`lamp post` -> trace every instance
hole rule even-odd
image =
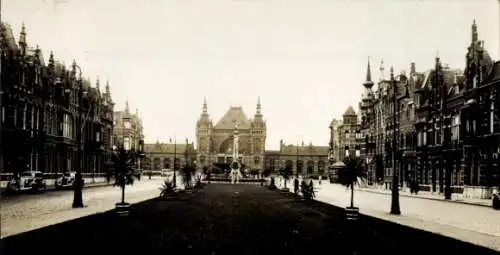
[[[74,208],[84,208],[83,201],[82,188],[83,184],[82,171],[82,162],[81,158],[82,148],[83,131],[91,109],[92,105],[88,104],[88,112],[86,116],[83,115],[83,102],[88,92],[83,90],[82,83],[82,74],[81,67],[74,62],[73,63],[73,68],[78,68],[79,72],[78,87],[78,97],[77,120],[78,124],[76,130],[76,147],[77,145],[75,180],[73,185],[74,189],[74,194],[72,206]],[[66,88],[65,92],[70,94],[71,90],[67,89]]]
[[[176,136],[174,136],[174,152],[173,169],[173,188],[174,188],[178,187],[176,185],[177,182],[176,181],[176,167],[177,163],[176,154]]]
[[[398,172],[396,169],[396,154],[397,140],[396,142],[397,136],[397,115],[396,117],[397,112],[396,110],[398,105],[396,100],[397,94],[397,84],[394,78],[394,70],[391,66],[390,73],[391,84],[393,88],[393,96],[392,100],[393,106],[393,119],[392,126],[393,130],[392,149],[392,169],[393,173],[392,177],[391,208],[390,213],[396,215],[400,215],[401,213],[400,209],[399,196],[399,183]]]

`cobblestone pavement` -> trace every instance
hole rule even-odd
[[[83,196],[85,208],[74,209],[71,207],[73,199],[73,191],[69,190],[49,192],[41,194],[21,196],[16,199],[10,199],[3,201],[0,208],[0,218],[1,230],[0,235],[2,238],[35,229],[81,217],[110,210],[115,207],[115,203],[121,201],[121,191],[119,187],[107,186],[102,187],[96,187],[83,190]],[[146,178],[136,182],[135,181],[134,185],[126,187],[125,196],[126,202],[135,203],[155,197],[159,195],[159,189],[164,179],[156,178],[149,180]]]
[[[391,196],[389,194],[369,192],[361,190],[355,190],[354,197],[355,206],[360,208],[360,213],[417,228],[440,234],[487,247],[500,251],[500,212],[487,207],[442,201],[413,197],[400,196],[400,206],[402,214],[401,216],[390,215]],[[348,206],[350,202],[350,191],[338,184],[333,184],[323,181],[320,186],[316,180],[315,185],[318,191],[316,197],[317,200],[342,207]],[[293,190],[292,182],[289,181],[286,186]],[[277,182],[282,188],[282,181]]]

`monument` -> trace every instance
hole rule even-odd
[[[234,123],[233,138],[233,151],[230,176],[231,174],[231,182],[234,183],[239,183],[239,180],[241,176],[240,167],[241,166],[239,162],[238,163],[239,154],[238,156],[239,149],[239,145],[238,147],[239,142],[238,125],[237,121]]]

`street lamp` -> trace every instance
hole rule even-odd
[[[176,153],[176,136],[174,136],[174,151],[173,168],[173,188],[176,188],[177,187],[176,184],[177,183],[176,178],[176,168],[177,164]]]
[[[79,82],[77,98],[78,96],[77,117],[78,123],[77,127],[76,142],[77,149],[76,162],[75,180],[73,185],[74,189],[74,195],[73,199],[72,208],[84,208],[83,202],[82,187],[83,189],[82,166],[81,156],[82,150],[82,141],[83,136],[82,134],[92,106],[90,103],[88,106],[88,112],[86,116],[83,116],[83,101],[87,96],[88,92],[83,89],[82,82],[82,72],[80,67],[73,61],[73,69],[78,68],[79,72],[78,84]],[[70,90],[65,90],[65,92],[70,93]]]
[[[397,83],[394,77],[394,70],[391,66],[390,73],[390,79],[393,90],[393,107],[392,111],[393,115],[392,130],[393,128],[392,151],[392,169],[393,173],[392,177],[391,202],[391,208],[390,213],[396,215],[400,215],[401,213],[400,209],[399,196],[399,185],[398,180],[399,182],[398,172],[396,169],[396,154],[397,140],[396,142],[397,136],[397,115],[396,117],[397,112],[396,110],[398,106],[396,96],[397,98]]]

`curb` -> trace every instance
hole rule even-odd
[[[452,203],[456,203],[470,205],[484,207],[493,208],[491,207],[493,206],[484,204],[472,202],[456,200],[446,200],[441,198],[425,197],[417,195],[410,195],[402,193],[399,193],[400,197],[401,196],[412,198],[424,199]],[[361,189],[357,190],[373,193],[387,195],[391,195],[391,193],[382,192],[365,188]]]
[[[99,187],[112,186],[113,184],[113,182],[108,183],[104,182],[105,183],[92,183],[84,185],[83,190],[87,189],[88,188],[95,188]],[[15,193],[7,194],[9,195],[4,194],[5,190],[0,190],[0,200],[6,198],[22,196],[25,194],[23,193]],[[67,190],[72,190],[72,187],[70,187],[63,189],[57,189],[55,186],[51,185],[46,188],[47,189],[42,190],[42,194],[44,192],[51,192]]]
[[[100,187],[113,186],[114,182],[114,180],[110,180],[112,181],[108,183],[107,182],[89,183],[88,183],[84,185],[83,190],[90,188],[96,188]],[[16,197],[25,195],[23,194],[25,193],[15,193],[6,195],[4,194],[4,190],[0,190],[0,200],[10,198]],[[73,188],[72,187],[68,187],[64,189],[56,189],[55,186],[51,185],[44,190],[41,194],[43,194],[43,192],[52,192],[68,190],[73,190]],[[148,180],[150,179],[146,179],[143,181],[152,181],[156,179],[154,179]]]

